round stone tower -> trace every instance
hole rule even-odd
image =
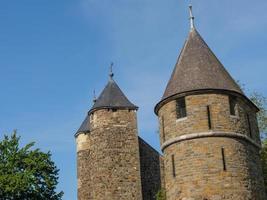
[[[162,99],[155,107],[155,113],[159,116],[161,146],[164,157],[165,187],[167,195],[167,200],[217,200],[221,199],[234,200],[266,200],[259,153],[261,146],[256,116],[258,109],[244,94],[240,88],[226,70],[207,45],[195,28],[194,23],[194,18],[190,9],[191,30],[182,50],[179,57]]]
[[[93,106],[89,111],[87,116],[76,134],[78,175],[78,200],[84,200],[142,200],[141,189],[140,165],[136,115],[137,107],[129,101],[112,78],[114,74],[110,74],[110,80],[99,97],[95,102]]]

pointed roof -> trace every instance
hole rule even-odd
[[[191,29],[188,37],[179,56],[178,60],[173,71],[162,98],[160,102],[155,106],[155,113],[157,114],[160,107],[180,95],[208,92],[214,92],[215,90],[218,92],[227,92],[232,95],[241,96],[246,101],[254,107],[256,111],[260,111],[259,110],[256,105],[247,97],[245,95],[239,86],[227,71],[209,47],[200,35],[196,29],[194,23],[194,17],[192,11],[192,5],[189,6],[190,12],[190,25]]]
[[[76,133],[75,136],[80,133],[89,133],[91,131],[90,124],[90,117],[88,114],[85,119]]]
[[[96,100],[95,94],[95,90],[94,93],[94,101],[93,99],[94,104],[92,108],[89,111],[85,119],[78,130],[75,135],[76,136],[80,133],[87,133],[91,131],[90,120],[90,114],[97,110],[102,109],[113,109],[111,108],[120,109],[127,109],[136,110],[139,108],[129,101],[117,84],[114,80],[113,78],[114,74],[112,71],[113,62],[111,65],[111,69],[110,74],[109,73],[110,78],[107,84],[102,92],[98,98]]]
[[[112,77],[111,77],[108,83],[98,98],[95,102],[89,113],[102,108],[113,108],[120,109],[118,108],[125,109],[137,109],[139,108],[132,103],[131,103],[121,90],[117,84],[113,79]]]
[[[170,79],[165,90],[162,100],[174,95],[185,92],[198,90],[209,89],[227,90],[243,94],[242,90],[223,66],[197,31],[193,26],[190,32],[188,37],[181,52]]]

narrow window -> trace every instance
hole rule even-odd
[[[186,108],[185,97],[180,97],[182,98],[178,98],[176,101],[176,111],[177,119],[181,118],[186,117]]]
[[[252,131],[250,117],[248,113],[247,116],[247,120],[249,131],[248,129],[250,137],[252,138]]]
[[[113,108],[112,111],[112,112],[116,112],[118,110]]]
[[[208,122],[208,126],[210,130],[212,128],[211,123],[211,117],[210,110],[210,106],[207,106],[207,110]]]
[[[236,97],[232,96],[229,96],[229,101],[230,111],[230,115],[236,115],[236,103],[237,105]]]
[[[172,169],[173,177],[177,176],[176,175],[175,168],[175,164],[174,155],[171,156],[172,160]]]
[[[162,138],[164,142],[165,140],[165,127],[164,122],[164,118],[163,115],[161,119],[162,129]]]
[[[225,152],[224,148],[221,148],[222,160],[223,166],[223,170],[226,171],[226,165],[225,156]]]

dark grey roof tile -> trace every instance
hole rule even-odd
[[[137,109],[138,107],[134,105],[134,104],[130,102],[113,79],[110,79],[108,83],[105,87],[104,89],[89,112],[91,112],[98,109],[105,108],[113,108],[132,109]]]
[[[212,89],[226,90],[233,91],[238,93],[243,94],[241,89],[231,76],[226,70],[199,34],[196,29],[192,29],[189,34],[188,39],[187,39],[181,52],[175,67],[162,98],[162,100],[177,94],[195,90]]]
[[[88,114],[78,130],[76,134],[83,133],[89,133],[91,131],[90,122],[90,117]]]

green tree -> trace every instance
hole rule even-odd
[[[265,184],[265,190],[267,195],[267,137],[266,139],[267,133],[267,98],[261,94],[257,92],[253,92],[250,96],[250,98],[252,101],[260,110],[257,114],[257,116],[258,124],[261,135],[262,142],[261,157],[263,173],[264,180]]]
[[[261,157],[262,165],[263,175],[265,186],[265,191],[267,195],[267,139],[264,139],[262,142]]]
[[[58,173],[59,171],[56,167],[54,163],[51,159],[51,152],[45,153],[41,152],[39,149],[31,150],[35,143],[30,143],[21,148],[20,149],[19,143],[20,137],[17,136],[16,131],[9,137],[5,135],[3,140],[0,143],[0,199],[11,200],[62,200],[63,192],[56,193],[56,186],[58,183]]]
[[[257,117],[259,129],[261,135],[261,139],[263,139],[267,137],[267,99],[264,95],[260,93],[255,91],[251,92],[250,90],[247,90],[246,85],[241,82],[242,81],[236,80],[237,83],[243,92],[250,94],[248,95],[251,101],[258,107],[260,111],[257,113]]]
[[[257,114],[258,124],[261,135],[262,138],[266,138],[267,134],[267,98],[261,94],[257,92],[253,92],[250,96],[251,101],[255,104],[257,105],[257,106],[260,110]]]
[[[161,189],[157,192],[156,196],[156,200],[166,200],[166,193],[164,189]]]

